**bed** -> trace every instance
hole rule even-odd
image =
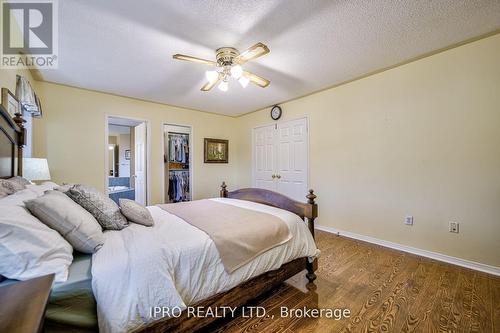
[[[225,271],[217,256],[217,251],[207,235],[176,216],[155,206],[148,207],[155,220],[155,227],[149,228],[134,224],[120,231],[105,232],[106,238],[103,248],[91,256],[74,256],[68,280],[63,285],[54,285],[46,316],[46,331],[96,331],[96,312],[99,318],[99,329],[105,332],[133,331],[140,332],[190,332],[201,329],[218,318],[188,316],[186,308],[190,306],[216,307],[221,306],[238,307],[271,290],[289,278],[306,269],[306,276],[310,283],[314,282],[318,251],[314,243],[314,221],[318,214],[316,196],[311,189],[307,195],[307,203],[298,202],[275,192],[251,188],[229,191],[223,182],[220,191],[220,198],[211,200],[224,204],[262,212],[280,217],[287,223],[293,234],[292,241],[269,250],[230,274]],[[2,108],[0,120],[1,138],[0,177],[7,178],[22,174],[22,148],[24,140],[23,119],[18,115],[14,122]],[[155,304],[179,305],[179,315],[144,319],[150,309]],[[121,276],[110,282],[105,279],[110,276]],[[173,283],[167,284],[164,278],[170,279]],[[109,310],[120,307],[122,311]],[[116,256],[117,252],[128,254]],[[134,247],[141,251],[133,251]]]

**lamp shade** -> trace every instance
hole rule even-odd
[[[28,180],[33,181],[50,180],[51,178],[48,164],[47,159],[41,158],[24,158],[23,161],[23,177]]]

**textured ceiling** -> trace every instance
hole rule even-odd
[[[127,0],[59,0],[59,69],[40,71],[44,80],[74,86],[211,112],[236,115],[252,111],[310,93],[457,43],[500,29],[500,0],[437,0],[417,1],[411,0],[333,1],[292,0],[230,1],[217,0],[197,1],[151,0],[147,1]],[[229,91],[224,93],[215,88],[208,93],[199,90],[204,83],[204,73],[208,66],[173,60],[171,56],[177,52],[213,60],[215,49],[222,46],[232,46],[242,50],[260,41],[268,45],[271,53],[243,67],[271,80],[271,85],[265,89],[250,85],[244,90],[235,80],[230,82]]]

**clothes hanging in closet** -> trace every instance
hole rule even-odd
[[[172,202],[186,201],[190,200],[189,195],[189,172],[185,171],[176,171],[170,173],[169,180],[169,185],[168,192],[169,200]]]
[[[189,147],[188,136],[179,134],[169,134],[169,161],[173,162],[188,163],[189,159]]]

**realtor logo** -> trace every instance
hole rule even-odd
[[[35,68],[40,69],[57,68],[58,35],[57,34],[57,2],[53,0],[1,0],[2,33],[1,36],[1,57],[0,68]]]

